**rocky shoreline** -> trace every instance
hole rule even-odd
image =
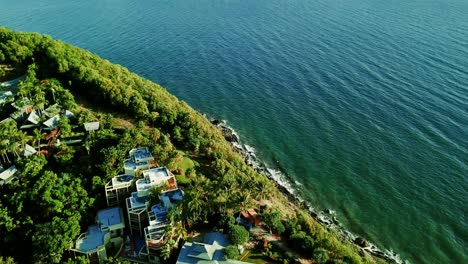
[[[266,164],[257,158],[254,149],[248,145],[242,144],[239,136],[234,129],[227,125],[226,120],[210,119],[211,123],[215,125],[222,133],[226,140],[230,142],[234,150],[235,150],[244,157],[245,162],[255,170],[273,180],[278,189],[284,194],[296,205],[309,211],[310,215],[319,223],[327,229],[337,231],[341,239],[348,241],[357,245],[364,251],[381,258],[391,263],[401,264],[405,262],[401,260],[399,255],[390,250],[384,250],[380,249],[375,245],[363,238],[356,235],[345,229],[343,225],[338,221],[334,211],[330,209],[326,209],[322,211],[315,208],[308,202],[304,200],[294,193],[294,189],[290,182],[284,178],[281,172],[273,170],[267,167]]]

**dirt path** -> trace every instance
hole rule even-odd
[[[256,239],[259,240],[265,240],[272,244],[279,247],[282,251],[291,253],[295,259],[304,264],[309,264],[314,263],[313,261],[302,258],[300,254],[299,254],[293,249],[288,246],[282,238],[281,236],[274,234],[269,233],[269,231],[262,227],[253,227],[250,231],[252,236]]]

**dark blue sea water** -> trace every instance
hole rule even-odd
[[[319,208],[335,208],[339,218],[347,228],[385,248],[391,248],[413,263],[468,263],[468,0],[165,0],[41,0],[0,0],[0,24],[18,30],[44,33],[90,50],[147,78],[159,83],[201,112],[227,120],[268,164],[283,168],[300,194]]]

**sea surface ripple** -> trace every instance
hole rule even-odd
[[[65,1],[1,0],[0,5],[0,24],[18,30],[45,33],[92,51],[166,87],[171,92],[202,112],[228,120],[248,143],[256,148],[259,156],[272,166],[283,168],[301,196],[321,208],[333,208],[347,228],[385,248],[391,248],[413,263],[467,263],[468,231],[468,1],[464,0],[259,0],[251,1],[229,0],[75,0]]]

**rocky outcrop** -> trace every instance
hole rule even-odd
[[[365,239],[361,237],[357,237],[354,241],[354,243],[361,247],[367,247],[369,246],[369,242]]]

